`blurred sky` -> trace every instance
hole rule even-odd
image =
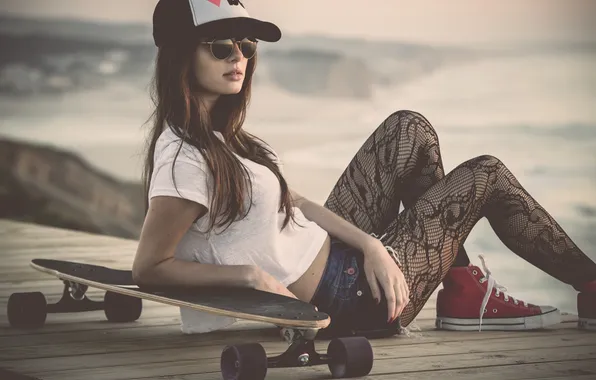
[[[293,34],[316,33],[344,36],[354,36],[379,39],[394,39],[423,42],[456,44],[507,43],[578,41],[596,41],[596,0],[375,0],[242,0],[253,16],[277,22],[283,31]],[[79,18],[94,20],[149,22],[157,0],[0,0],[0,12],[35,16]]]

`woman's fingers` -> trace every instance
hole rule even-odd
[[[395,313],[391,317],[390,321],[392,321],[399,317],[405,308],[408,304],[410,300],[409,295],[409,289],[407,284],[403,276],[398,275],[393,281],[393,287],[395,295]]]
[[[379,268],[375,266],[365,268],[367,281],[369,285],[372,297],[378,302],[384,294],[387,304],[387,322],[390,323],[396,319],[403,311],[409,302],[409,291],[408,286],[403,275],[397,266],[393,269],[385,267]]]
[[[386,273],[382,282],[382,286],[386,301],[387,305],[387,324],[395,320],[403,308],[401,306],[403,302],[401,293],[403,293],[399,287],[399,284],[396,279]]]
[[[367,280],[368,281],[371,292],[371,296],[377,301],[381,299],[380,289],[379,288],[378,281],[374,273],[369,273],[371,274],[366,274]]]
[[[387,304],[388,318],[388,324],[393,320],[397,310],[397,295],[394,286],[390,280],[387,280],[384,284],[384,290]]]
[[[402,312],[405,305],[404,306],[403,294],[403,290],[400,284],[400,282],[396,282],[394,288],[395,288],[396,296],[396,311],[393,317],[392,321],[396,319],[401,313]]]
[[[400,281],[400,294],[402,302],[401,305],[401,309],[399,314],[401,315],[401,314],[408,304],[409,303],[409,299],[407,287],[407,285],[404,280]]]

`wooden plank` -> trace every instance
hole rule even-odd
[[[531,379],[566,380],[572,379],[583,380],[594,379],[596,373],[593,362],[589,360],[583,360],[559,361],[555,362],[505,365],[470,368],[458,368],[442,370],[425,370],[405,372],[404,371],[385,373],[378,373],[365,377],[369,380],[413,380],[438,379],[447,380],[451,379],[464,380],[527,380]],[[290,370],[276,369],[268,371],[267,380],[293,380],[297,378],[304,379],[329,379],[329,373],[326,368],[314,368],[294,369]],[[212,373],[194,374],[167,376],[153,376],[138,378],[132,378],[129,380],[161,379],[176,380],[221,380],[221,373],[214,372]],[[396,364],[393,369],[400,370]]]
[[[1,368],[0,369],[0,379],[11,380],[40,380],[40,379],[16,373],[16,372],[9,371],[5,369]]]
[[[16,329],[8,327],[6,329],[0,329],[0,331],[6,331],[6,334],[0,334],[0,336],[40,335],[46,335],[53,332],[53,328],[62,325],[71,325],[70,331],[85,331],[90,327],[89,325],[94,323],[103,325],[107,329],[111,328],[126,327],[134,328],[135,325],[141,322],[148,324],[156,322],[161,319],[175,320],[180,325],[179,312],[170,312],[153,315],[148,313],[137,321],[126,323],[116,323],[107,321],[103,311],[94,311],[90,312],[82,313],[78,316],[76,321],[73,321],[73,316],[66,314],[53,314],[47,318],[52,320],[43,328],[37,329]],[[8,325],[7,317],[3,315],[0,320],[3,325]]]
[[[176,312],[178,311],[178,307],[150,300],[143,300],[143,316],[145,315],[145,311],[156,310],[158,309],[163,310],[170,310]],[[49,292],[43,291],[44,295],[48,303],[55,303],[62,297],[62,287],[52,288]],[[105,291],[89,288],[86,294],[91,299],[95,301],[100,301],[104,299]],[[66,316],[73,317],[75,322],[82,316],[86,315],[89,312],[78,312],[74,313],[52,313],[48,314],[49,317]],[[0,299],[0,308],[4,311],[0,315],[5,317],[8,303],[8,298]],[[50,322],[46,326],[51,324]]]
[[[96,239],[92,240],[84,240],[76,244],[70,243],[66,240],[63,245],[59,245],[58,242],[50,244],[42,240],[31,246],[26,246],[20,243],[11,247],[1,245],[4,252],[8,252],[12,254],[6,256],[6,264],[16,269],[26,269],[30,261],[35,258],[42,258],[51,259],[58,255],[63,260],[78,261],[99,261],[112,262],[128,264],[132,263],[136,250],[136,245],[126,244],[103,244]],[[100,250],[104,253],[93,257],[92,253],[96,253]],[[5,268],[1,271],[7,271]]]
[[[596,361],[596,346],[571,346],[562,350],[550,348],[537,348],[502,351],[497,354],[477,353],[461,353],[444,355],[414,356],[407,355],[407,350],[403,350],[407,356],[391,356],[391,352],[397,351],[393,346],[379,351],[382,355],[375,361],[372,376],[391,373],[422,371],[430,369],[470,369],[495,366],[563,361],[580,361],[587,360]],[[129,379],[137,377],[162,376],[170,376],[178,374],[196,374],[195,379],[201,379],[200,373],[210,375],[219,372],[220,358],[206,359],[201,356],[200,364],[196,358],[188,360],[181,360],[171,357],[172,361],[156,363],[150,361],[138,364],[128,364],[121,366],[98,367],[93,369],[84,369],[38,372],[34,370],[26,373],[46,379],[79,379],[85,377],[90,377],[96,380],[108,379],[112,380]],[[279,371],[295,379],[297,375],[302,379],[317,378],[328,371],[325,366],[309,367],[307,372],[303,369],[275,370],[276,376]],[[592,366],[596,369],[596,364],[591,363]]]
[[[457,341],[447,343],[443,341],[427,342],[418,342],[411,344],[397,344],[392,340],[371,340],[376,358],[388,359],[401,357],[428,356],[451,355],[461,353],[485,353],[498,356],[500,352],[512,350],[531,350],[536,347],[547,348],[559,348],[585,346],[596,346],[593,338],[586,333],[577,339],[571,341],[563,336],[545,336],[508,338],[492,340],[490,345],[486,345],[484,341],[467,342]],[[228,338],[220,342],[209,340],[204,347],[191,345],[183,348],[170,348],[164,357],[164,350],[150,347],[150,346],[131,351],[124,355],[120,353],[106,353],[87,355],[80,355],[81,360],[73,360],[71,356],[47,357],[26,360],[27,366],[33,371],[55,371],[114,366],[133,364],[166,362],[173,358],[177,360],[194,360],[197,356],[196,348],[200,347],[201,360],[219,358],[222,348],[238,338]],[[279,354],[287,348],[285,343],[269,341],[261,342],[270,356]],[[0,361],[0,366],[16,368],[21,364],[23,360]],[[320,352],[325,352],[328,342],[323,341],[315,343]],[[263,337],[256,335],[241,340],[250,342],[253,337],[271,339],[271,337]]]
[[[74,325],[70,323],[66,323],[56,324],[49,328],[31,331],[15,330],[11,328],[0,327],[0,336],[7,339],[8,342],[19,342],[22,338],[32,336],[46,337],[54,334],[67,333],[74,333],[84,337],[87,332],[113,331],[124,330],[146,329],[159,328],[164,328],[169,327],[180,331],[180,322],[178,317],[173,317],[169,318],[163,317],[156,317],[137,321],[133,323],[108,323],[99,319]]]
[[[118,257],[118,261],[127,262],[133,258],[136,250],[137,245],[129,242],[125,243],[120,242],[104,243],[99,238],[91,239],[90,238],[74,240],[69,240],[72,238],[65,238],[54,241],[50,241],[46,239],[41,239],[34,242],[17,241],[3,242],[1,246],[5,252],[20,253],[19,257],[25,265],[32,259],[37,257],[44,258],[51,258],[57,255],[72,260],[78,257],[82,260],[88,260],[91,256],[84,255],[96,252],[101,249],[104,253],[111,252],[105,257]],[[14,256],[7,256],[7,259],[14,265],[19,263]]]
[[[230,339],[232,331],[244,331],[248,329],[254,329],[278,331],[276,327],[268,324],[245,321],[241,321],[218,332],[211,332],[208,338],[206,334],[186,335],[181,332],[179,323],[177,320],[167,324],[144,325],[133,328],[131,323],[119,323],[109,329],[57,332],[42,334],[33,334],[18,336],[8,336],[0,337],[0,358],[3,358],[5,353],[4,348],[12,347],[14,350],[18,347],[36,347],[41,351],[46,345],[49,352],[53,342],[59,342],[65,344],[85,343],[91,345],[101,345],[104,341],[120,342],[137,339],[140,334],[152,339],[175,339],[174,344],[182,340],[186,342],[191,341],[203,341],[217,334],[222,334],[221,339]],[[157,317],[155,321],[163,321],[167,318]]]
[[[79,254],[80,258],[65,258],[64,254],[57,255],[36,255],[32,258],[44,258],[51,259],[54,257],[58,256],[60,260],[71,261],[81,263],[91,263],[97,265],[112,267],[118,267],[118,269],[124,269],[128,270],[132,269],[128,266],[128,262],[124,263],[123,260],[108,256],[95,259],[91,259],[88,255]],[[0,273],[2,276],[7,275],[19,276],[20,275],[31,273],[41,274],[40,278],[52,278],[42,273],[36,273],[34,269],[30,265],[31,260],[20,258],[18,262],[12,264],[6,263],[6,267],[3,267]],[[15,251],[14,254],[16,255],[21,253]]]
[[[129,329],[134,330],[140,328],[145,328],[170,326],[180,332],[180,319],[178,313],[149,316],[146,316],[136,321],[119,323],[108,322],[102,311],[85,314],[85,321],[78,321],[74,324],[68,320],[54,321],[51,327],[46,327],[42,329],[28,330],[22,330],[10,328],[0,328],[0,342],[11,342],[14,347],[25,345],[29,345],[30,342],[38,342],[39,344],[50,339],[55,339],[61,341],[68,338],[66,334],[70,334],[76,337],[84,336],[87,331],[97,334],[102,334],[103,330],[114,331]]]
[[[20,330],[0,327],[0,348],[9,343],[14,347],[30,345],[41,345],[49,341],[59,341],[65,343],[80,341],[93,341],[104,334],[103,330],[116,331],[141,328],[148,329],[153,327],[162,328],[169,326],[181,334],[180,329],[180,321],[178,311],[171,314],[161,313],[143,317],[137,321],[130,323],[110,323],[105,321],[102,312],[93,312],[85,315],[87,322],[78,321],[74,324],[67,320],[59,324],[55,322],[40,330]],[[412,332],[412,339],[422,340],[430,337],[447,341],[464,339],[468,340],[483,339],[500,339],[523,336],[528,337],[544,334],[548,334],[549,336],[583,334],[576,330],[575,324],[562,324],[560,328],[539,332],[525,332],[521,331],[505,332],[492,331],[481,334],[474,332],[433,331],[433,320],[419,321],[419,326],[425,330],[421,332]],[[229,331],[242,330],[248,325],[255,325],[271,327],[273,325],[241,320],[235,324],[221,331]],[[152,330],[147,330],[149,334],[157,334]],[[192,335],[199,339],[202,334]],[[80,334],[87,331],[89,334]],[[65,317],[69,315],[59,315]]]
[[[55,325],[59,323],[66,323],[77,324],[92,321],[104,322],[106,319],[104,312],[100,311],[83,312],[75,313],[52,313],[47,315],[46,323],[44,327],[36,330],[20,329],[13,329],[15,333],[21,332],[23,333],[42,332],[46,329],[50,329]],[[177,307],[149,301],[143,302],[143,309],[142,314],[139,320],[148,318],[163,317],[169,318],[173,316],[179,316],[179,308]],[[0,302],[0,307],[4,311],[0,315],[0,325],[8,327],[8,318],[6,314],[7,302]],[[90,294],[90,299],[97,301],[103,300],[104,293]],[[58,302],[59,296],[54,296],[48,299],[48,303],[53,303]]]
[[[7,256],[7,263],[15,267],[26,265],[34,258],[46,258],[50,259],[57,256],[66,260],[76,261],[101,260],[108,260],[125,263],[131,263],[136,251],[136,245],[126,244],[101,244],[96,240],[83,240],[75,244],[66,240],[63,245],[59,245],[60,241],[50,244],[43,240],[29,246],[19,243],[9,247],[2,243],[2,248],[5,252],[18,253],[19,257],[13,256]],[[96,252],[100,249],[104,251],[104,255],[95,257],[88,255],[91,253]],[[106,252],[111,253],[106,256]]]
[[[34,239],[44,238],[48,240],[52,240],[68,238],[89,238],[98,237],[106,241],[128,241],[130,240],[120,238],[90,233],[81,233],[83,232],[43,225],[31,223],[20,222],[7,219],[0,219],[0,234],[5,236],[6,240],[23,240],[30,241]]]
[[[45,340],[35,338],[31,345],[10,344],[11,339],[5,339],[6,344],[0,348],[0,360],[30,359],[44,357],[53,357],[75,355],[88,355],[104,353],[121,353],[146,349],[156,349],[165,350],[171,347],[200,347],[211,344],[225,345],[234,340],[231,335],[243,339],[249,337],[258,341],[267,341],[267,337],[280,341],[277,330],[273,328],[259,330],[255,333],[230,334],[230,331],[239,331],[232,328],[207,334],[189,335],[182,334],[177,326],[165,326],[149,329],[118,329],[114,333],[104,330],[97,332],[87,332],[83,335],[88,339],[76,339],[71,335],[63,341],[51,335],[44,336]],[[518,337],[528,338],[542,334],[538,332],[488,332],[480,333],[468,332],[463,334],[446,331],[434,331],[412,337],[399,336],[375,341],[375,346],[382,345],[401,345],[440,342],[448,345],[452,342],[465,341],[469,342],[504,339],[510,339]],[[558,330],[551,332],[542,333],[554,339],[558,336],[562,336],[566,339],[575,335],[582,335],[580,331],[573,330],[567,331]]]

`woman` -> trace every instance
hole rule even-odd
[[[479,218],[486,217],[501,240],[515,253],[556,278],[580,291],[580,316],[592,324],[596,318],[596,264],[580,251],[553,218],[528,194],[502,162],[493,156],[480,156],[463,163],[445,176],[436,131],[421,114],[403,110],[390,115],[363,145],[336,184],[324,208],[295,193],[285,181],[276,153],[265,143],[242,129],[250,94],[252,76],[256,67],[258,41],[278,42],[282,34],[275,25],[250,18],[241,2],[210,0],[160,0],[154,14],[154,36],[158,51],[155,83],[156,95],[155,123],[147,155],[145,178],[148,205],[147,213],[133,267],[134,277],[139,284],[197,286],[217,285],[251,287],[309,301],[332,316],[331,331],[338,335],[379,328],[393,334],[400,325],[408,326],[437,287],[443,282],[437,305],[437,327],[448,329],[520,329],[539,328],[560,322],[557,308],[538,307],[508,297],[489,274],[470,264],[462,244]],[[222,327],[234,321],[182,309],[183,332],[205,332]],[[406,208],[398,213],[400,201]]]

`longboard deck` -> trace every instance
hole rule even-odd
[[[293,298],[248,288],[214,287],[180,288],[151,288],[139,287],[133,282],[132,271],[118,270],[102,266],[57,260],[35,259],[29,264],[36,270],[56,277],[60,279],[104,290],[180,307],[185,307],[204,312],[230,317],[275,324],[282,327],[324,329],[330,324],[330,317],[326,314],[318,311],[310,304]]]

